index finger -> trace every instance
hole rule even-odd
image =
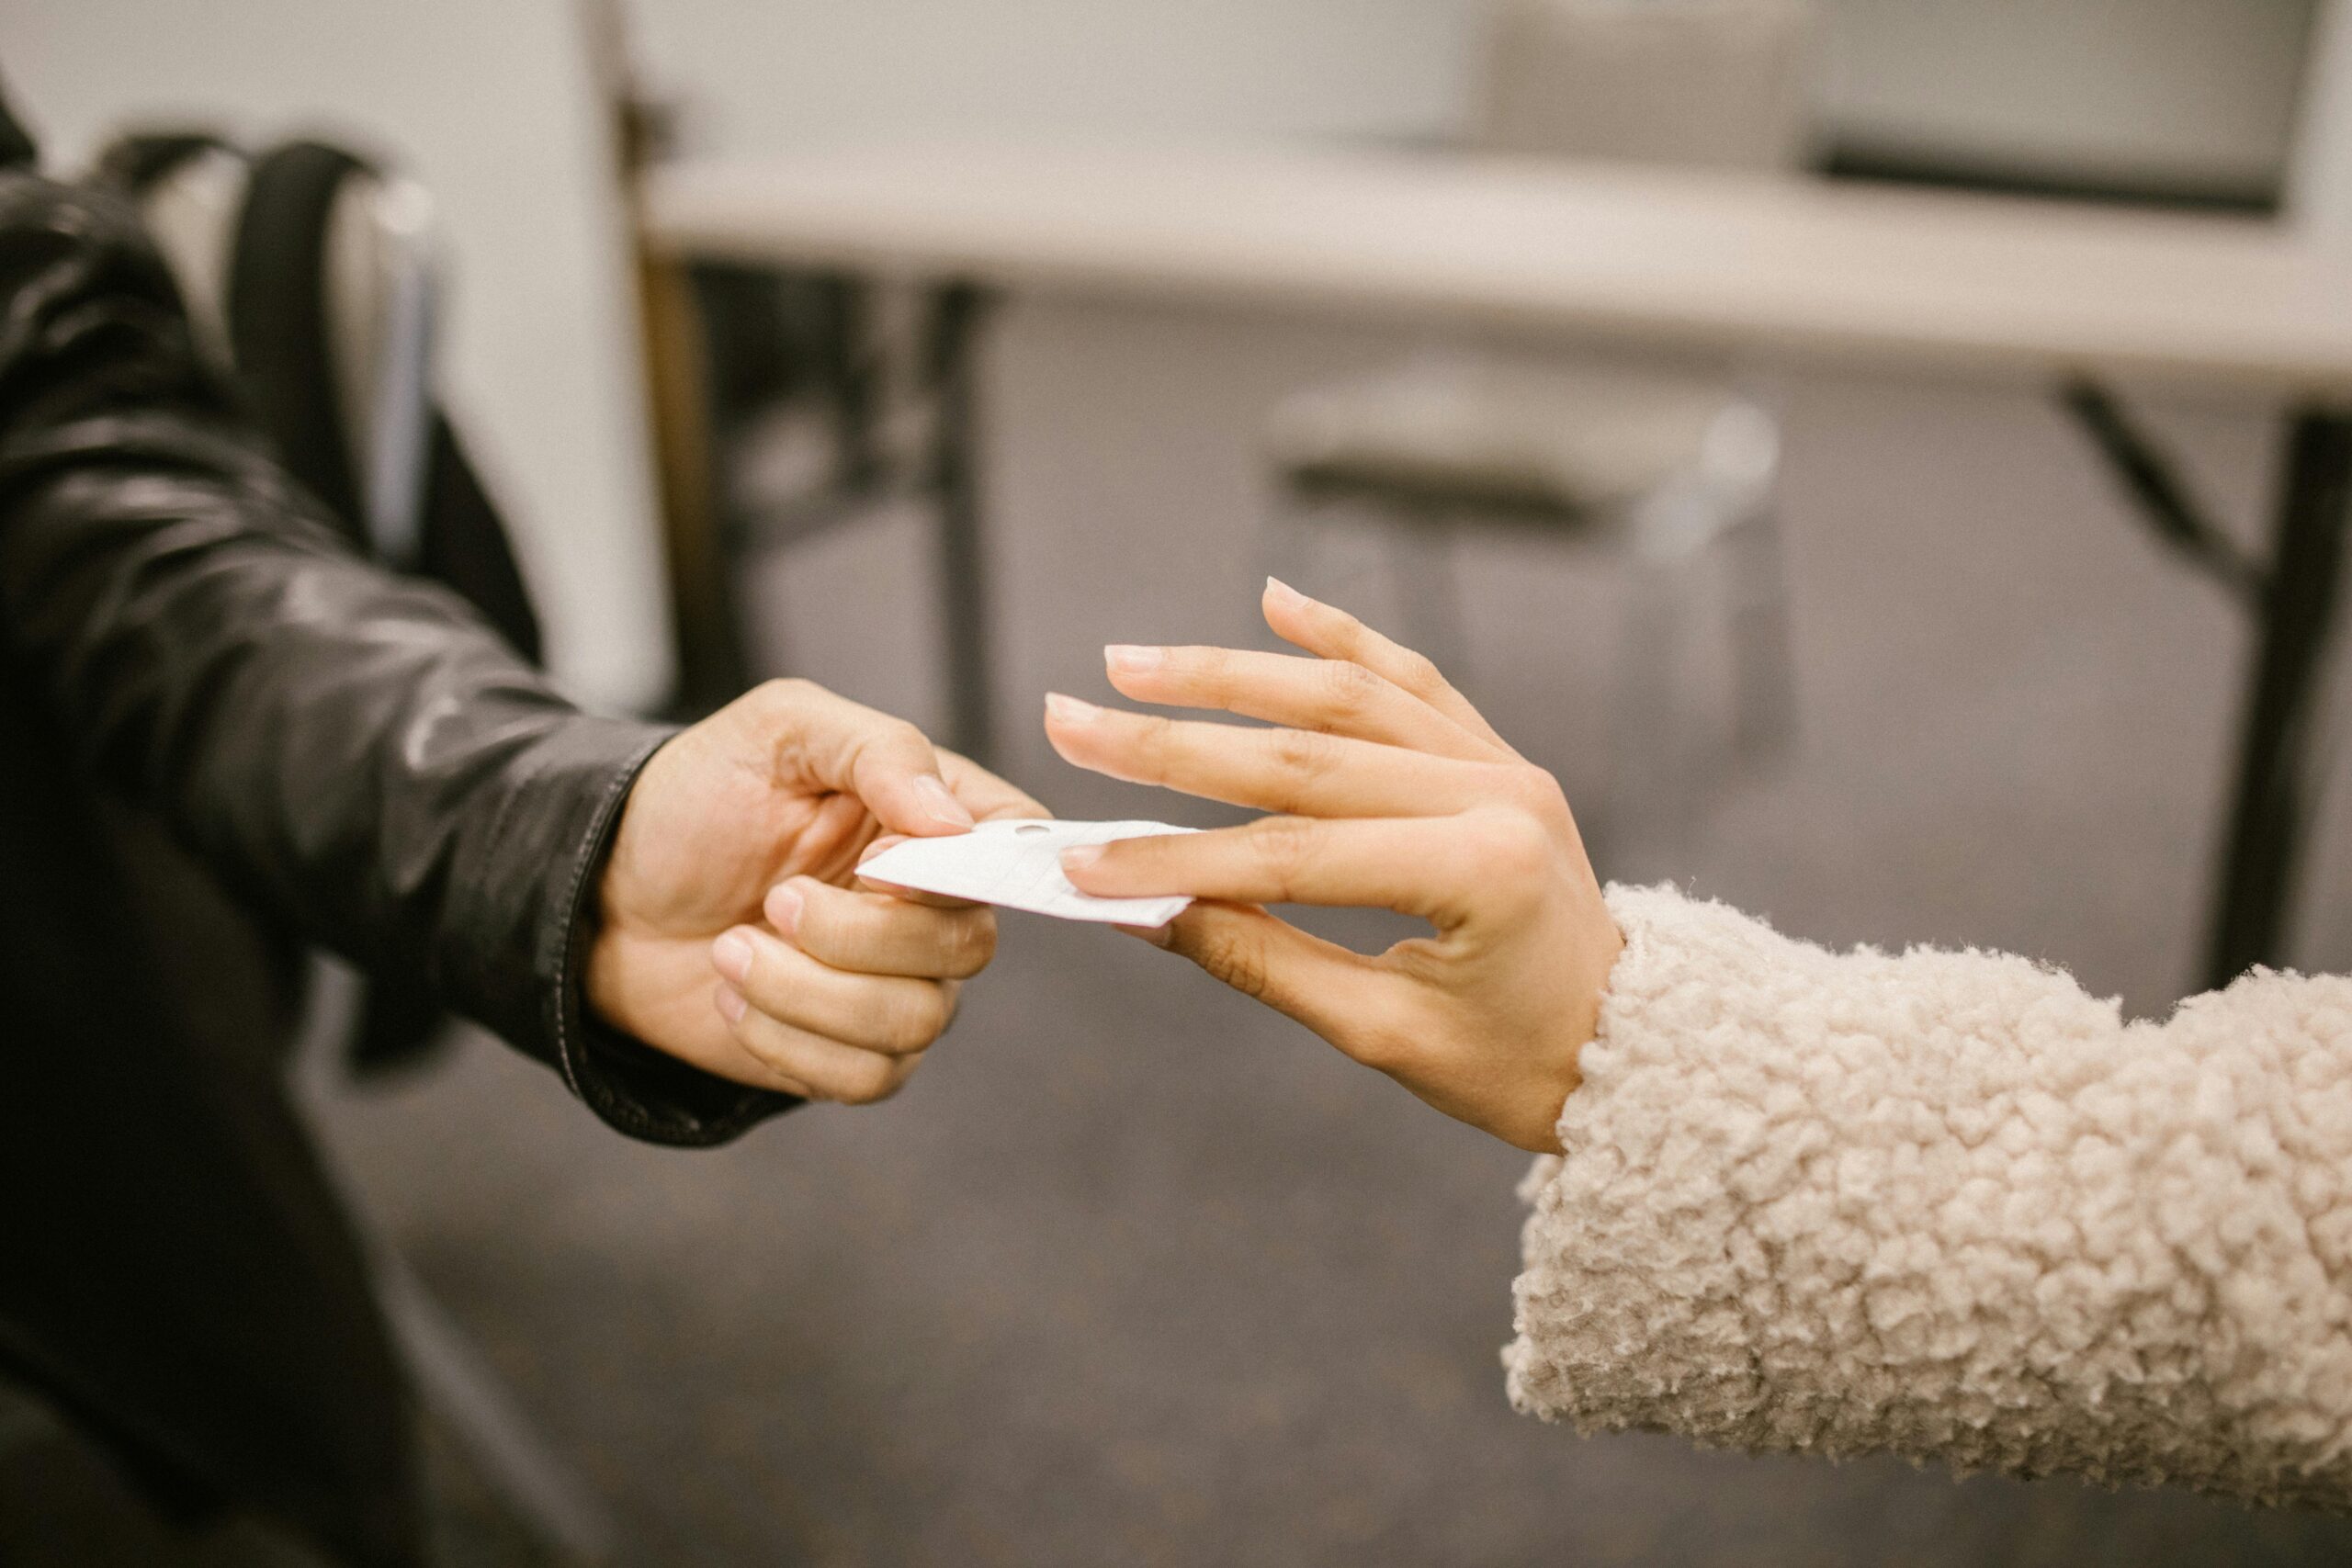
[[[1347,612],[1311,598],[1269,576],[1261,606],[1270,628],[1288,641],[1323,658],[1357,662],[1424,702],[1474,735],[1488,740],[1516,761],[1518,755],[1426,656],[1394,642]]]
[[[942,773],[950,789],[979,821],[1048,818],[1054,815],[1048,808],[1013,784],[958,753],[944,748],[935,748]]]
[[[748,697],[781,732],[774,741],[778,770],[797,773],[807,781],[854,795],[887,829],[914,836],[938,836],[969,830],[975,814],[951,791],[941,772],[941,761],[929,740],[913,725],[851,701],[805,680],[769,682]]]

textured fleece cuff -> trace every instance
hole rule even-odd
[[[1972,1469],[2188,1485],[2251,1499],[2345,1507],[2352,1499],[2352,982],[2260,973],[2185,1004],[2165,1024],[2130,1024],[2062,975],[2020,958],[1977,953],[1832,953],[1668,888],[1609,891],[1627,943],[1559,1127],[1565,1152],[1532,1170],[1508,1386],[1518,1408],[1588,1428],[1664,1427],[1717,1446],[1843,1454],[1884,1450]]]

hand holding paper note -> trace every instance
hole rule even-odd
[[[1166,924],[1193,901],[1185,896],[1110,898],[1091,897],[1075,890],[1061,872],[1060,855],[1072,847],[1138,837],[1192,832],[1195,829],[1148,821],[1001,820],[982,823],[965,835],[905,840],[863,863],[858,874],[879,883],[1066,919],[1152,928]]]
[[[1275,728],[1123,713],[1059,694],[1046,698],[1046,732],[1063,759],[1119,781],[1163,787],[1274,814],[1235,828],[1105,844],[1068,867],[1076,886],[1100,898],[1191,893],[1200,901],[1170,921],[1158,944],[1307,1025],[1351,1056],[1385,1072],[1437,1108],[1530,1151],[1557,1152],[1560,1110],[1578,1080],[1581,1047],[1594,1036],[1603,991],[1623,943],[1556,780],[1515,752],[1432,665],[1344,613],[1270,581],[1261,602],[1268,626],[1306,656],[1202,647],[1113,647],[1104,651],[1110,683],[1132,700],[1270,721]],[[1382,908],[1427,921],[1430,929],[1376,954],[1360,953],[1281,919],[1265,905]]]

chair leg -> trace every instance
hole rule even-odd
[[[1770,755],[1791,741],[1796,728],[1795,682],[1783,542],[1777,512],[1766,505],[1741,521],[1726,536],[1736,687],[1735,739],[1741,755],[1753,759]]]
[[[1460,689],[1468,687],[1467,649],[1451,533],[1441,519],[1428,513],[1400,515],[1391,531],[1390,564],[1398,596],[1400,637],[1404,642],[1427,657]]]
[[[1259,538],[1260,565],[1264,574],[1310,593],[1319,539],[1317,525],[1302,500],[1285,491],[1278,496],[1263,517]]]
[[[1673,852],[1685,838],[1693,811],[1683,682],[1691,575],[1683,554],[1662,555],[1636,549],[1631,565],[1616,673],[1607,830],[1612,875],[1634,881],[1670,871]]]

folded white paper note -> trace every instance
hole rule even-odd
[[[1192,832],[1195,829],[1150,821],[1002,820],[982,823],[969,832],[950,837],[908,840],[863,863],[859,875],[899,886],[1070,919],[1157,928],[1173,918],[1193,901],[1187,896],[1123,898],[1096,897],[1078,891],[1063,874],[1058,858],[1068,848],[1136,837]]]

